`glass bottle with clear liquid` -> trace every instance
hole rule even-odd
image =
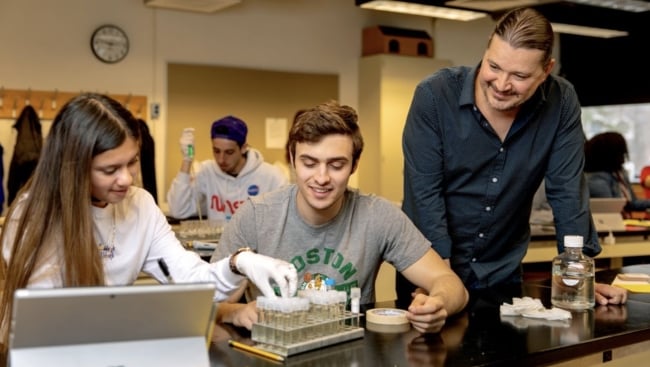
[[[591,308],[595,305],[595,269],[594,260],[582,253],[583,241],[582,236],[564,236],[564,243],[565,251],[554,258],[552,264],[552,279],[551,302],[554,306],[571,310],[583,310]]]

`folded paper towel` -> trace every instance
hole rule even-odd
[[[515,297],[512,304],[505,303],[500,306],[500,314],[503,316],[522,316],[530,318],[552,320],[566,320],[571,319],[572,315],[569,311],[554,307],[550,309],[546,309],[540,300],[528,297],[519,298]]]

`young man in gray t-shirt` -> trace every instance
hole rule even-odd
[[[243,204],[225,229],[212,260],[216,261],[243,247],[291,262],[295,266],[302,281],[298,288],[323,289],[327,285],[340,290],[348,290],[353,287],[361,287],[361,303],[372,303],[375,299],[374,283],[382,261],[390,263],[409,280],[429,293],[416,294],[406,314],[415,329],[421,332],[439,332],[448,316],[460,312],[467,303],[468,295],[461,281],[439,255],[432,250],[429,242],[398,207],[386,200],[372,195],[364,195],[348,187],[349,178],[357,168],[363,145],[355,111],[349,107],[330,102],[305,111],[291,128],[289,139],[292,166],[295,170],[296,184],[250,199]],[[245,304],[221,303],[218,310],[218,320],[250,328],[257,319],[254,303]]]

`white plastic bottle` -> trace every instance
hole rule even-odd
[[[554,306],[566,309],[575,310],[583,310],[591,308],[595,305],[595,269],[594,260],[582,253],[583,244],[583,240],[582,236],[564,236],[564,243],[565,251],[554,258],[552,264],[552,279],[551,302]]]
[[[356,314],[360,313],[360,298],[361,294],[360,289],[359,287],[353,287],[350,292],[351,302],[351,312]]]
[[[350,292],[351,302],[351,313],[355,315],[354,316],[352,320],[352,326],[357,327],[359,326],[360,303],[360,300],[361,292],[359,287],[353,287]]]

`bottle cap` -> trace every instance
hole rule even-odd
[[[359,287],[352,287],[350,291],[350,297],[353,298],[360,298],[361,294],[360,289]]]
[[[564,246],[567,247],[574,247],[572,248],[579,247],[583,247],[583,238],[582,236],[572,235],[567,235],[565,236],[564,237]]]

